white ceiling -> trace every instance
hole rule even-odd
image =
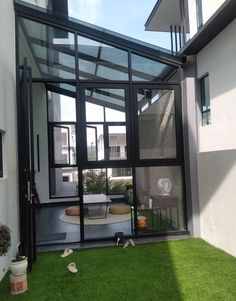
[[[180,26],[181,24],[180,4],[179,0],[159,0],[160,2],[159,7],[158,4],[156,5],[157,9],[155,10],[153,15],[152,18],[147,21],[145,30],[149,31],[156,31],[169,32],[170,30],[170,25],[175,25]]]

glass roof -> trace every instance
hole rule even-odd
[[[33,68],[33,77],[48,79],[76,80],[77,71],[80,80],[107,81],[128,81],[131,73],[133,81],[164,81],[178,68],[161,61],[136,54],[131,52],[131,65],[129,65],[129,51],[99,41],[94,39],[86,38],[80,35],[75,36],[74,33],[24,18],[20,18],[19,26],[20,62],[30,52],[32,60],[31,65]],[[77,40],[77,45],[74,44]]]
[[[16,3],[38,10],[42,12],[66,19],[72,22],[95,30],[103,33],[111,35],[114,37],[120,38],[127,41],[128,42],[130,42],[144,46],[157,51],[172,55],[177,57],[181,57],[181,55],[168,49],[161,47],[145,42],[142,41],[113,31],[84,21],[73,18],[64,13],[60,12],[56,12],[52,10],[51,6],[52,6],[51,2],[53,2],[51,0],[39,1],[33,3],[32,4],[30,0],[14,0],[15,2]]]

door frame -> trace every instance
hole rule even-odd
[[[32,70],[27,64],[27,59],[24,57],[23,65],[18,68],[18,86],[17,109],[18,135],[18,157],[19,179],[19,203],[20,225],[20,243],[18,250],[20,254],[27,256],[28,260],[28,270],[31,270],[33,263],[36,259],[36,235],[35,212],[36,193],[35,180],[34,155],[34,146],[33,123],[33,113],[32,90]]]

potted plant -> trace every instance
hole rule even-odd
[[[11,260],[10,269],[10,270],[14,276],[20,276],[25,274],[27,269],[28,264],[27,257],[22,255],[17,254],[15,258]]]
[[[3,224],[0,224],[0,256],[5,255],[10,247],[11,245],[11,237],[10,230],[7,225]]]

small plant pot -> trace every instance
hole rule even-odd
[[[12,275],[16,276],[20,276],[25,274],[27,270],[28,263],[27,258],[26,256],[21,256],[17,259],[13,259],[11,262],[10,266],[10,270],[12,274]]]

